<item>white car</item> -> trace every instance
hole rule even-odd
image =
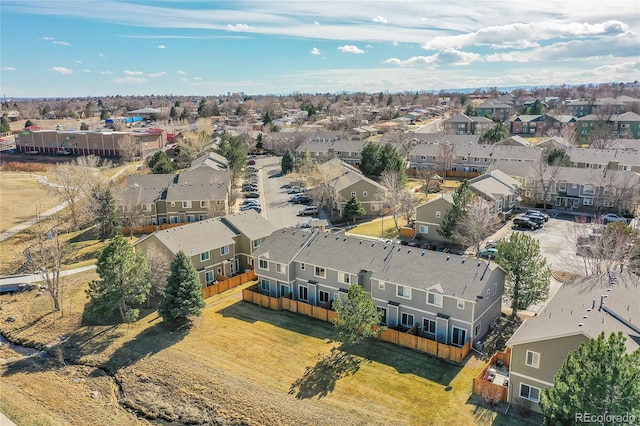
[[[605,224],[611,222],[627,222],[626,218],[622,217],[619,216],[613,213],[609,213],[601,216],[600,218]]]

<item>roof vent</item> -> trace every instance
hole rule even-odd
[[[447,256],[446,260],[448,261],[450,258],[450,256]]]
[[[410,253],[411,251],[411,249],[408,249],[407,253]]]
[[[425,254],[424,250],[421,254],[421,256],[424,256]]]
[[[339,240],[340,238],[340,236],[338,236],[337,235],[336,240]]]
[[[375,245],[375,243],[373,243],[372,242],[371,247],[374,247]]]
[[[586,315],[585,315],[581,318],[586,319],[589,317]]]
[[[578,326],[581,327],[584,325],[583,323],[579,323]]]
[[[343,241],[347,241],[347,240],[346,236],[343,240]]]
[[[480,267],[482,262],[480,261],[477,262],[477,267]]]
[[[462,263],[463,265],[466,261],[466,258],[462,258],[461,264]]]
[[[360,246],[361,245],[363,241],[361,239],[359,242]]]

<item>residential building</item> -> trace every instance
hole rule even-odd
[[[382,323],[390,327],[407,330],[413,328],[422,336],[445,344],[462,346],[471,338],[475,345],[488,330],[491,324],[500,314],[501,299],[504,289],[504,271],[493,262],[477,261],[454,255],[326,233],[284,229],[271,234],[254,253],[255,272],[258,277],[260,291],[273,297],[289,297],[314,305],[327,307],[339,297],[347,293],[351,284],[358,283],[371,295],[382,316]]]
[[[640,139],[640,115],[634,112],[627,112],[620,115],[614,117],[610,120],[613,124],[613,130],[617,133],[620,138],[631,138]]]
[[[443,237],[438,233],[438,229],[440,228],[448,210],[453,204],[453,199],[452,194],[440,194],[439,196],[430,200],[416,208],[414,225],[415,233],[415,237],[420,240],[437,246],[446,243],[450,243],[451,241]]]
[[[475,115],[482,117],[489,117],[503,122],[508,120],[511,114],[512,108],[511,104],[494,99],[490,99],[483,102],[479,105],[475,107]]]
[[[565,105],[571,115],[579,118],[602,111],[607,111],[607,113],[618,114],[625,112],[628,103],[624,99],[620,100],[611,98],[603,98],[599,99],[591,99],[571,100],[567,101]]]
[[[165,147],[166,135],[161,129],[148,129],[140,131],[125,131],[119,132],[109,131],[44,130],[37,128],[30,129],[26,128],[15,132],[16,148],[19,152],[34,152],[54,154],[63,149],[74,155],[90,155],[118,157],[122,155],[121,144],[130,138],[137,148],[136,155],[144,157]]]
[[[511,213],[516,206],[519,196],[520,182],[516,180],[499,170],[494,170],[478,176],[469,181],[470,189],[489,202],[494,213],[498,213],[502,219],[506,215]]]
[[[134,248],[147,253],[154,251],[165,256],[169,263],[181,249],[188,255],[197,271],[203,287],[214,284],[218,276],[231,277],[252,267],[251,260],[253,253],[276,228],[256,211],[250,210],[218,218],[205,220],[152,233],[134,243]]]
[[[570,132],[577,128],[578,124],[578,118],[568,115],[555,115],[543,114],[541,115],[519,115],[510,122],[510,133],[514,135],[526,135],[539,137],[555,133],[566,132]]]
[[[472,135],[481,135],[495,124],[492,120],[482,116],[468,116],[464,114],[458,114],[443,121],[443,126],[446,132],[461,135],[469,134]]]
[[[640,287],[638,277],[627,270],[623,270],[579,279],[572,282],[563,284],[539,314],[524,321],[506,344],[512,348],[509,369],[509,402],[513,405],[529,407],[530,411],[541,412],[539,404],[543,389],[554,386],[554,377],[561,368],[569,352],[576,350],[580,344],[597,337],[604,332],[607,338],[611,333],[622,332],[626,339],[626,349],[630,353],[640,348]]]
[[[365,216],[370,217],[380,215],[385,200],[386,190],[382,185],[366,177],[356,168],[337,159],[334,159],[327,162],[322,165],[327,171],[329,175],[337,176],[327,184],[332,188],[333,209],[338,215],[342,215],[344,207],[354,194],[365,209]]]

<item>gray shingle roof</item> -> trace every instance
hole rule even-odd
[[[150,175],[131,175],[127,177],[127,181],[124,189],[122,193],[122,201],[124,205],[141,205],[152,204],[159,199],[161,199],[164,191],[173,181],[177,175],[173,174],[154,174]]]
[[[206,167],[199,167],[192,170],[185,170],[178,175],[178,180],[167,187],[166,201],[207,200],[222,200],[227,198],[227,192],[230,179],[230,172],[227,170],[217,170]]]
[[[615,272],[613,275],[617,277],[615,284],[611,284],[610,276],[606,273],[596,276],[579,279],[561,286],[539,315],[525,321],[507,343],[509,346],[581,333],[590,338],[594,338],[604,331],[607,336],[611,333],[621,331],[627,336],[627,350],[632,351],[640,347],[640,278],[626,270],[622,273]],[[600,309],[601,296],[605,296],[604,303]]]
[[[612,161],[624,165],[636,165],[640,166],[640,151],[609,149],[578,148],[577,147],[566,151],[573,163],[606,164]]]
[[[253,210],[246,211],[224,216],[221,219],[239,233],[245,235],[248,239],[252,241],[267,237],[276,231],[276,227],[257,212]]]
[[[474,301],[479,293],[491,271],[499,267],[495,263],[463,258],[459,256],[403,246],[320,232],[302,234],[286,229],[276,232],[268,237],[256,253],[269,253],[270,259],[284,263],[293,261],[312,264],[355,274],[364,269],[373,271],[373,278],[404,285],[419,289],[426,289],[439,283],[446,294]]]
[[[190,256],[234,244],[233,238],[236,234],[218,218],[193,223],[164,230],[155,233],[156,238],[174,254],[181,250]]]

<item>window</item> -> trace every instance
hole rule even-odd
[[[466,329],[461,328],[457,327],[453,326],[455,327],[452,327],[452,337],[451,341],[452,345],[461,346],[465,344],[466,340]]]
[[[497,282],[493,284],[493,295],[496,295],[497,293]]]
[[[324,268],[316,266],[314,271],[314,275],[317,277],[325,278],[326,276],[326,272]]]
[[[474,334],[477,338],[481,332],[481,324],[480,322],[476,325],[475,330],[475,334]]]
[[[268,270],[268,261],[263,259],[259,259],[259,268],[264,270]]]
[[[380,323],[386,325],[387,323],[387,312],[386,308],[380,307],[376,307],[377,311],[382,313],[381,317],[380,318]]]
[[[297,289],[299,290],[298,299],[300,300],[307,301],[308,299],[308,288],[304,286],[301,286]]]
[[[435,213],[435,217],[437,218],[441,218],[441,213],[440,211],[436,211]]]
[[[213,283],[215,279],[213,271],[206,271],[205,274],[205,281],[207,286],[212,284]]]
[[[187,222],[192,223],[190,222],[194,222],[196,221],[195,219],[195,215],[187,215],[186,220],[187,218]]]
[[[305,264],[303,263],[300,264],[300,269],[303,270],[305,270]]]
[[[583,205],[587,205],[592,206],[593,204],[593,198],[583,198]]]
[[[281,273],[285,273],[285,269],[282,264],[278,263],[276,263],[275,266],[276,272]]]
[[[372,211],[378,211],[378,205],[376,204],[371,204],[370,209]]]
[[[208,261],[210,258],[210,253],[208,252],[202,252],[200,256],[200,261],[203,262]]]
[[[436,329],[436,321],[429,319],[423,318],[423,330],[425,333],[435,335]]]
[[[182,207],[185,208],[189,208],[190,206],[190,202],[188,201],[183,201],[182,203]]]
[[[381,281],[380,281],[378,285],[379,289],[381,290],[385,290],[385,283]]]
[[[260,247],[261,243],[261,240],[254,240],[253,243],[253,247],[254,249]]]
[[[319,302],[321,303],[325,303],[329,302],[329,293],[325,291],[320,290],[319,293]]]
[[[216,271],[218,275],[221,275],[222,273],[222,268],[220,267],[218,267]]]
[[[592,185],[588,185],[588,184],[583,186],[583,193],[589,195],[593,195],[595,192],[595,187]]]
[[[519,395],[521,398],[529,400],[535,402],[539,402],[540,393],[540,389],[521,382],[520,387],[520,391]]]
[[[227,254],[229,254],[230,248],[229,250],[229,246],[225,246],[220,248],[220,252],[221,256],[223,256]]]
[[[403,286],[398,285],[397,288],[397,293],[396,293],[398,297],[406,298],[407,299],[411,299],[411,290],[409,287]]]
[[[430,233],[429,232],[429,227],[426,225],[420,225],[419,228],[419,233],[426,234]]]
[[[463,300],[457,300],[457,308],[460,309],[464,309],[465,307],[465,301]]]
[[[260,290],[269,293],[270,283],[269,279],[262,278],[260,281]]]
[[[440,307],[442,307],[443,299],[442,295],[437,293],[428,292],[427,301],[428,304]]]
[[[205,219],[206,219],[206,215],[200,214],[199,216],[199,220],[201,221]]]
[[[566,187],[567,183],[565,182],[559,182],[558,185],[558,191],[566,192]]]
[[[489,298],[491,294],[490,295],[490,290],[488,287],[486,297]]]
[[[207,206],[207,202],[205,201],[200,201],[200,207],[203,208]]]
[[[525,364],[530,367],[539,368],[540,358],[540,353],[528,350],[526,352],[526,360]]]
[[[368,192],[367,191],[363,191],[363,198],[366,198],[368,196]]]
[[[402,313],[401,316],[401,323],[403,326],[412,327],[414,323],[414,315],[405,313]]]
[[[350,279],[351,275],[347,273],[340,272],[339,275],[339,281],[342,283],[346,284],[350,284]]]

